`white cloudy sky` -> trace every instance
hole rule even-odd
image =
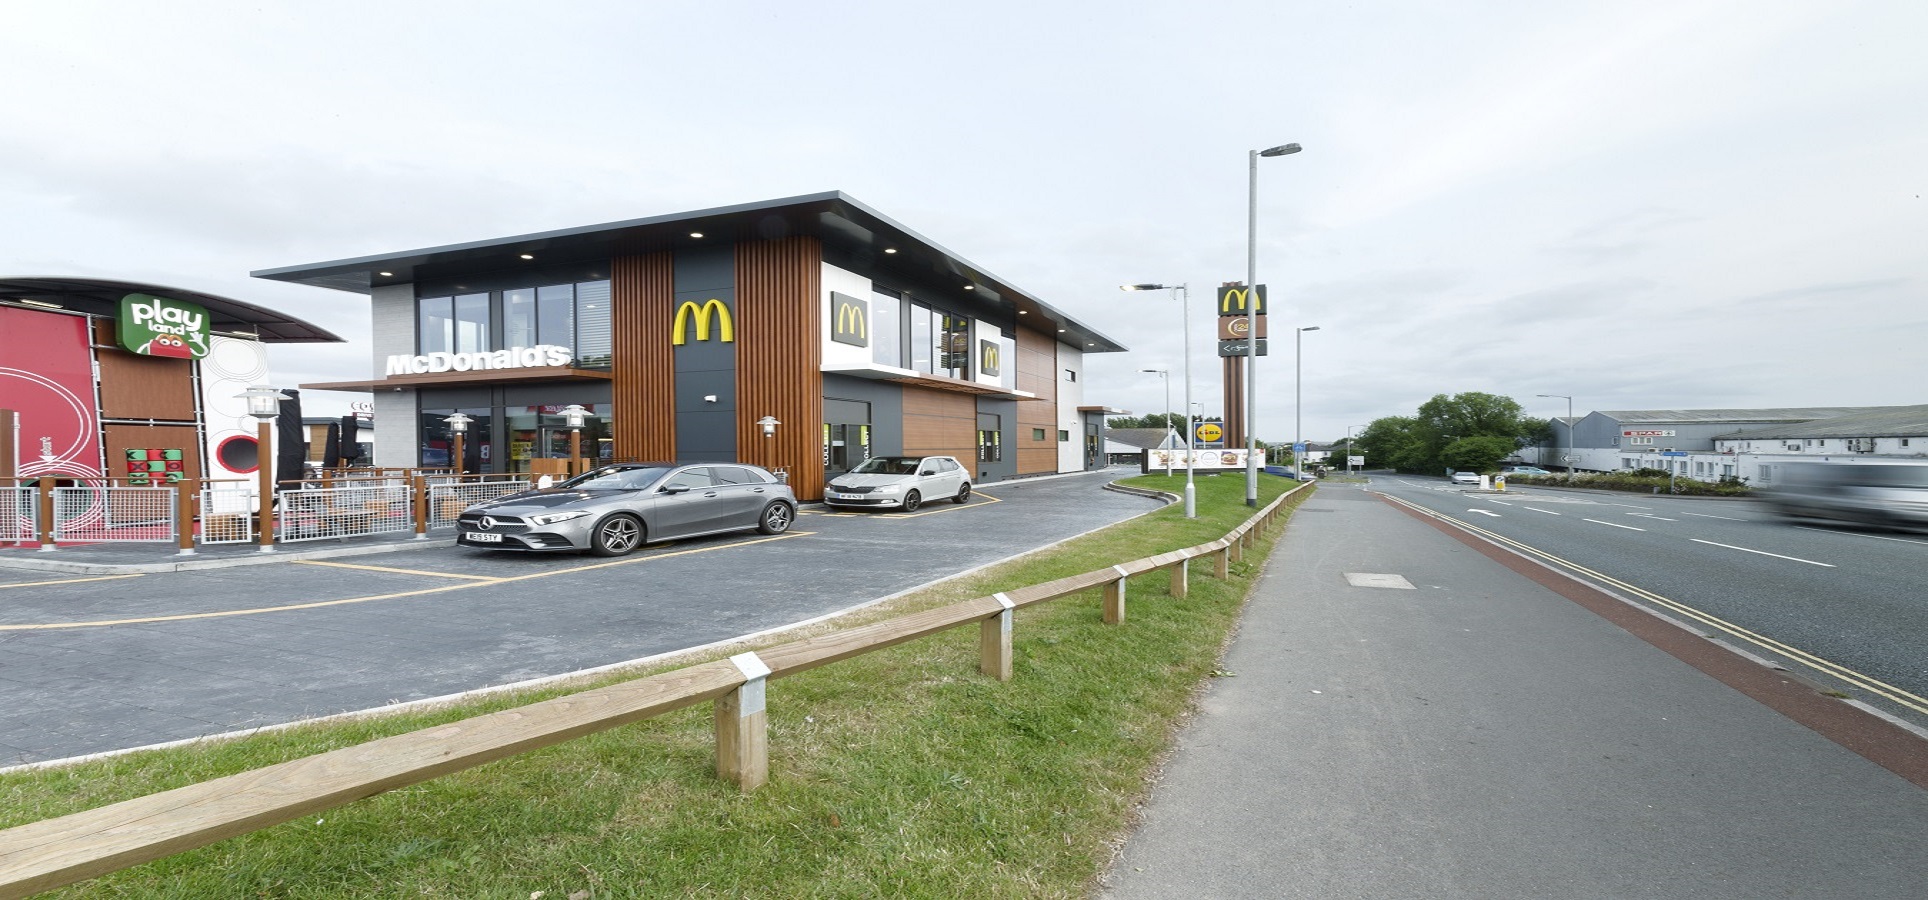
[[[1915,0],[1624,0],[1620,2],[1048,2],[395,2],[110,2],[10,3],[0,45],[0,276],[98,275],[202,289],[289,311],[345,335],[349,345],[273,351],[281,384],[369,377],[367,304],[359,295],[252,280],[250,270],[841,189],[1133,348],[1089,361],[1087,401],[1149,413],[1165,406],[1156,368],[1181,369],[1180,313],[1168,294],[1121,294],[1120,282],[1187,281],[1195,286],[1194,396],[1216,413],[1221,394],[1204,298],[1215,283],[1244,277],[1247,150],[1298,141],[1304,153],[1261,161],[1259,279],[1273,290],[1275,332],[1305,325],[1303,434],[1326,441],[1382,415],[1407,414],[1432,394],[1479,391],[1515,396],[1531,414],[1594,409],[1928,403],[1928,4]],[[1293,437],[1293,359],[1277,341],[1259,371],[1261,438]],[[308,393],[311,415],[355,398]]]

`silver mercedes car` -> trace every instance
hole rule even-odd
[[[459,515],[457,545],[470,548],[530,551],[587,551],[598,556],[619,556],[650,542],[752,529],[772,535],[787,531],[796,518],[795,492],[766,469],[743,463],[619,463],[599,468],[549,488],[520,492],[471,506]]]

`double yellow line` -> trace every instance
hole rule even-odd
[[[1469,523],[1396,497],[1381,494],[1388,499],[1433,518],[1449,523],[1492,542],[1609,586],[1676,614],[1741,639],[1852,686],[1884,698],[1915,712],[1928,715],[1928,699],[1687,605]]]

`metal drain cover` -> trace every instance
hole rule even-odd
[[[1413,590],[1415,586],[1402,576],[1395,574],[1363,573],[1345,573],[1345,578],[1351,586],[1360,587]]]

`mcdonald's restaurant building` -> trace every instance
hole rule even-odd
[[[367,294],[373,307],[373,379],[302,385],[302,389],[372,391],[376,466],[445,465],[453,442],[442,420],[459,411],[474,419],[462,447],[468,472],[529,472],[539,459],[568,458],[571,436],[561,411],[574,403],[591,411],[577,437],[580,454],[593,459],[742,461],[785,470],[801,498],[820,499],[825,480],[875,455],[952,455],[974,471],[977,483],[1103,467],[1102,406],[1084,406],[1083,357],[1125,347],[839,191],[771,201],[261,271],[259,277]]]

